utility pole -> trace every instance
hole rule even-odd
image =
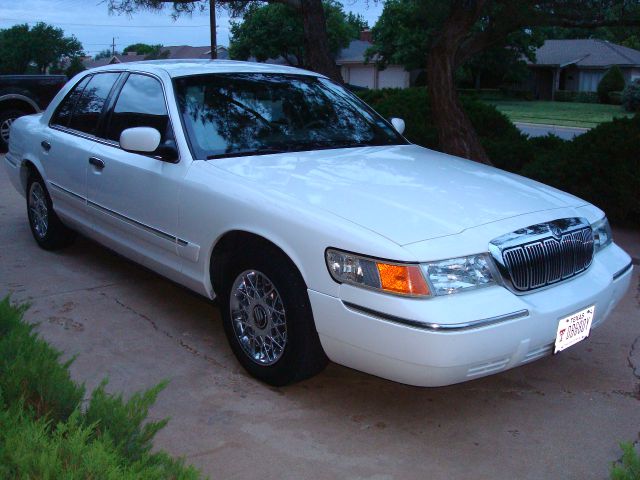
[[[217,51],[216,28],[216,19],[215,4],[215,0],[209,0],[210,20],[210,33],[211,41],[210,39],[211,46],[211,50],[210,57],[212,60],[217,58]]]
[[[112,56],[115,56],[115,37],[113,37],[112,40]]]

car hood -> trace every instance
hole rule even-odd
[[[585,202],[573,196],[531,180],[491,167],[412,145],[354,148],[301,152],[209,160],[208,164],[236,175],[265,192],[286,196],[293,202],[302,202],[330,212],[379,234],[401,245],[462,232],[466,229],[511,217],[539,211],[583,205]]]

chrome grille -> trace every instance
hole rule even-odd
[[[591,226],[563,234],[558,238],[544,238],[533,242],[504,249],[502,253],[503,260],[506,271],[514,288],[519,291],[528,291],[546,286],[572,277],[588,268],[591,263],[593,255],[593,240]]]
[[[493,239],[489,244],[489,250],[504,281],[504,285],[516,293],[523,293],[550,285],[571,278],[587,269],[590,265],[594,254],[592,229],[587,219],[575,217],[573,218],[563,218],[522,228]]]

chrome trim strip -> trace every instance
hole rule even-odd
[[[182,246],[188,245],[187,241],[152,227],[126,216],[91,201],[87,200],[89,206],[115,217],[134,226],[140,227],[146,231],[166,240],[168,240]]]
[[[613,279],[614,281],[616,280],[625,274],[632,269],[633,265],[634,264],[631,260],[625,267],[617,272],[613,275]]]
[[[496,324],[529,316],[529,311],[525,309],[508,314],[491,317],[484,319],[456,324],[449,324],[427,323],[401,318],[364,307],[348,302],[342,302],[350,310],[386,321],[429,331],[447,333],[474,329]]]
[[[53,182],[49,181],[50,185],[62,192],[72,196],[85,202],[86,201],[88,205],[128,223],[141,228],[162,238],[168,240],[181,246],[186,246],[190,244],[187,241],[137,221],[112,210],[102,206],[68,190],[58,185]]]
[[[47,181],[54,189],[58,190],[84,202],[86,202],[86,198],[71,191],[51,181]]]
[[[10,155],[7,153],[5,156],[5,160],[11,165],[14,167],[16,167],[19,165],[15,162],[14,162]]]

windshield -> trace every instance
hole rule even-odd
[[[193,76],[175,79],[175,90],[188,138],[196,158],[206,159],[321,149],[387,145],[407,143],[388,123],[352,94],[330,80],[310,76],[260,73],[231,73]]]

